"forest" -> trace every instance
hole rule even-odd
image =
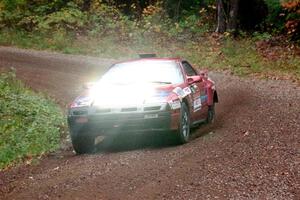
[[[0,44],[19,46],[24,48],[47,49],[74,54],[87,54],[105,57],[133,57],[138,52],[145,52],[149,51],[158,53],[163,56],[178,56],[190,58],[199,67],[229,70],[239,75],[250,74],[272,78],[273,74],[279,74],[284,78],[299,79],[300,4],[300,0],[253,0],[249,1],[235,0],[145,0],[45,0],[0,0]],[[246,58],[241,60],[241,56]]]

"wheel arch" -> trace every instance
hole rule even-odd
[[[214,91],[213,96],[213,101],[214,103],[218,103],[219,101],[217,91]]]
[[[182,103],[185,103],[186,107],[187,106],[189,114],[190,113],[191,113],[189,102],[187,97],[186,97],[182,99]]]

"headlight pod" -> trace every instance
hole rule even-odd
[[[70,106],[70,108],[72,108],[85,107],[90,106],[92,101],[90,97],[78,97]]]
[[[169,105],[172,110],[175,110],[181,108],[181,102],[178,98],[178,100],[172,100],[168,102]]]

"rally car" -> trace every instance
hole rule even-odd
[[[94,148],[94,144],[96,136],[105,135],[121,134],[126,132],[137,133],[149,131],[170,132],[176,137],[180,143],[185,143],[189,141],[190,135],[190,128],[204,122],[210,123],[213,122],[215,114],[215,105],[218,101],[218,97],[215,84],[208,76],[206,71],[197,71],[188,61],[178,58],[160,58],[144,56],[138,59],[117,63],[111,66],[105,74],[96,82],[87,86],[85,92],[74,100],[70,105],[68,111],[68,123],[73,147],[77,154],[91,152]]]

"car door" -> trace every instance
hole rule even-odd
[[[192,92],[193,93],[191,93],[193,101],[191,107],[191,117],[193,122],[201,121],[202,120],[206,118],[207,106],[207,97],[206,93],[205,82],[203,80],[194,83],[190,85],[189,86]],[[186,79],[190,77],[200,76],[199,75],[195,69],[186,61],[182,61],[182,65],[186,75]]]

